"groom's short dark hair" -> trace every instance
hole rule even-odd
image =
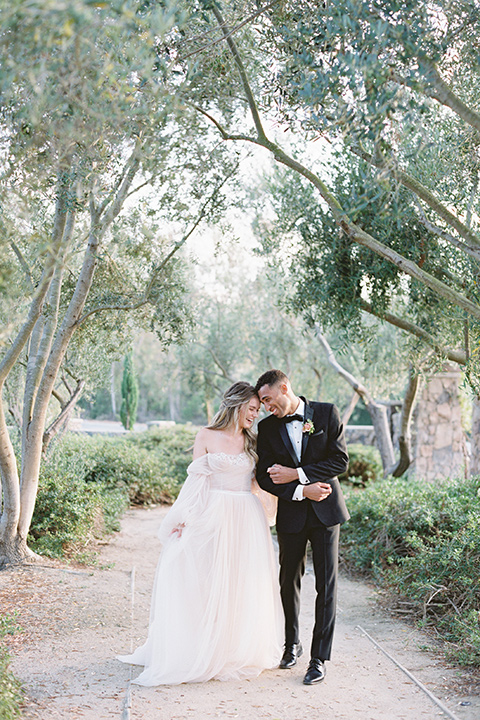
[[[260,376],[255,386],[255,389],[257,393],[263,385],[267,385],[270,387],[280,382],[284,382],[288,381],[288,377],[281,370],[275,369],[267,371]]]

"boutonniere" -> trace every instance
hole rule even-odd
[[[304,422],[302,429],[302,433],[306,433],[311,434],[315,431],[315,428],[313,422],[309,419]]]

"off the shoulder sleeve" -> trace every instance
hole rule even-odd
[[[203,455],[195,460],[188,466],[186,479],[175,502],[167,514],[160,527],[158,534],[159,538],[163,544],[170,538],[173,529],[181,524],[188,525],[196,521],[201,517],[206,505],[208,492],[210,485],[210,471],[207,456]]]

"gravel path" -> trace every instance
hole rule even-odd
[[[295,669],[266,671],[257,679],[238,682],[212,682],[171,687],[146,688],[131,686],[131,706],[125,709],[131,669],[115,660],[115,654],[128,652],[143,640],[147,626],[151,586],[159,549],[156,532],[165,508],[128,510],[122,525],[122,531],[100,549],[99,565],[95,569],[69,568],[55,563],[5,571],[0,574],[0,599],[2,610],[11,611],[15,605],[22,608],[19,620],[26,632],[12,638],[13,670],[23,682],[27,692],[26,720],[103,720],[204,720],[208,718],[238,718],[242,720],[312,720],[323,716],[338,720],[413,720],[452,717],[461,720],[480,719],[480,697],[471,693],[479,674],[465,675],[419,647],[427,643],[426,637],[408,625],[392,619],[375,604],[375,592],[365,584],[341,578],[339,593],[339,610],[332,662],[328,663],[326,680],[318,686],[306,687],[301,683],[309,658],[303,655]],[[311,632],[314,590],[312,576],[307,574],[303,583],[302,630],[304,644],[308,646]],[[366,636],[365,632],[429,689],[451,712],[447,715]],[[132,621],[132,583],[134,587]]]

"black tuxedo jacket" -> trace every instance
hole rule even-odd
[[[310,503],[321,522],[328,527],[344,522],[350,518],[337,475],[345,471],[348,466],[348,457],[343,428],[337,408],[329,403],[310,402],[305,400],[305,420],[313,421],[314,429],[312,434],[304,433],[302,440],[302,458],[299,462],[289,437],[285,423],[273,414],[259,422],[258,429],[257,450],[259,457],[257,468],[257,481],[264,490],[278,497],[278,508],[276,524],[278,532],[300,532],[305,525]],[[277,463],[289,467],[301,467],[310,483],[320,481],[328,483],[332,486],[332,492],[326,499],[319,502],[311,501],[306,498],[300,501],[292,500],[294,492],[300,483],[296,480],[286,484],[275,485],[270,478],[266,469]]]

